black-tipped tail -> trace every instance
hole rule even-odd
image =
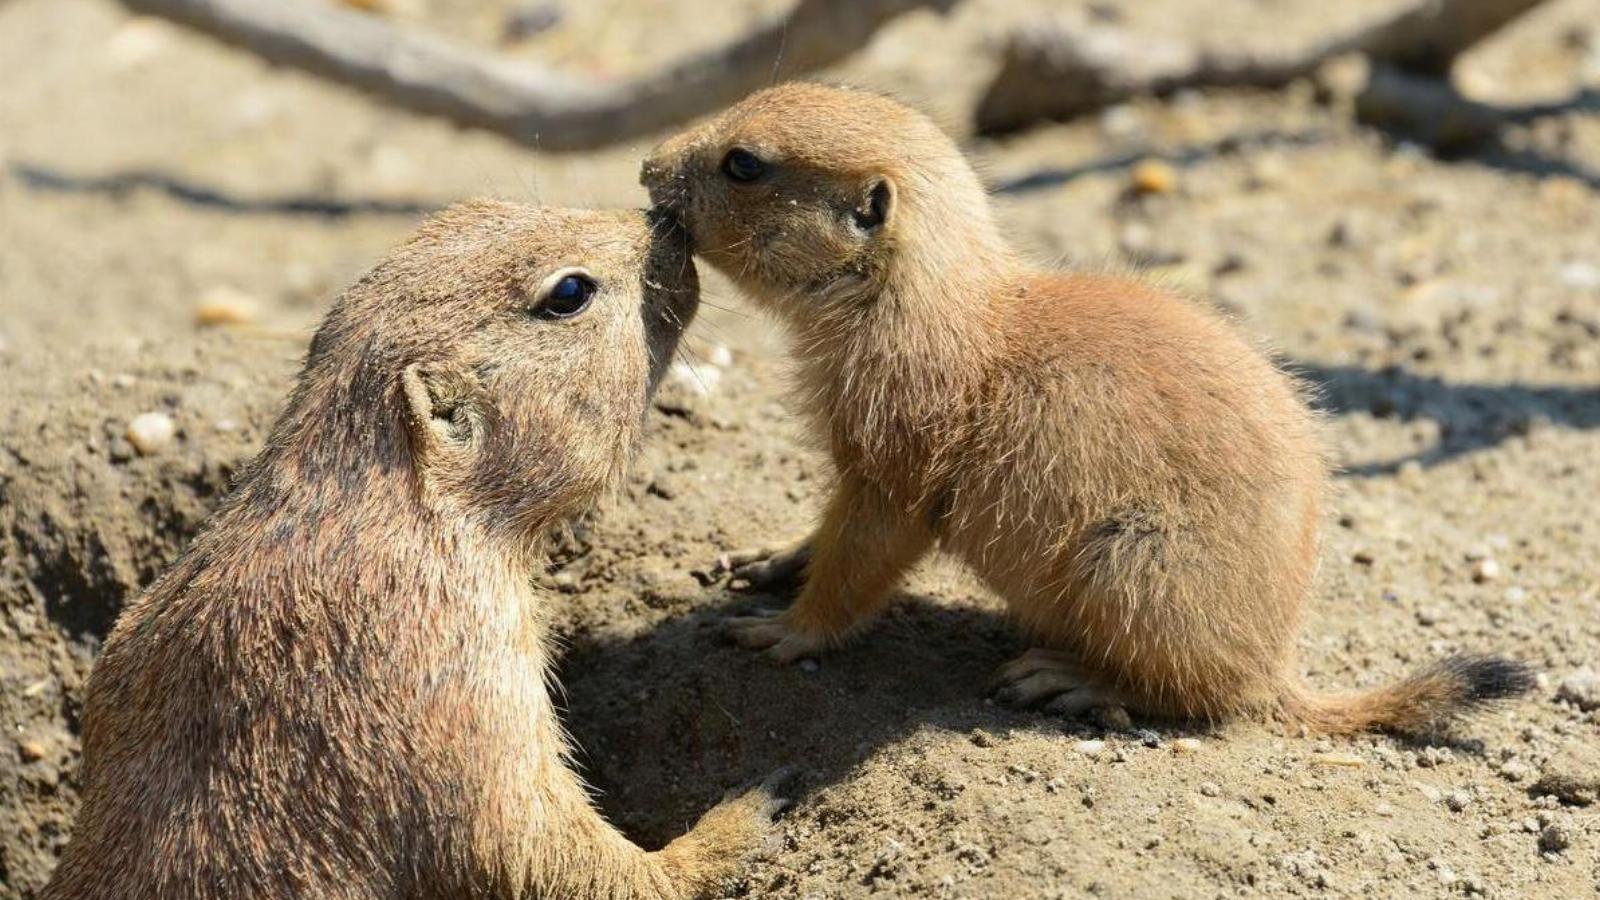
[[[1524,663],[1492,655],[1455,655],[1439,661],[1398,683],[1369,691],[1337,695],[1315,695],[1298,686],[1282,699],[1286,716],[1319,732],[1345,734],[1379,730],[1416,734],[1434,733],[1494,702],[1526,694],[1536,686],[1535,672]]]

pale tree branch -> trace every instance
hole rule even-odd
[[[1312,74],[1334,58],[1356,53],[1367,55],[1377,69],[1389,66],[1411,75],[1444,78],[1456,56],[1545,0],[1414,0],[1396,11],[1302,50],[1285,52],[1203,48],[1181,42],[1137,36],[1113,27],[1057,21],[1028,25],[1011,36],[1000,71],[981,100],[975,116],[978,129],[990,133],[1017,129],[1041,120],[1070,118],[1140,95],[1165,95],[1188,87],[1219,86],[1279,87]],[[1387,95],[1399,103],[1402,90]]]
[[[771,82],[780,73],[796,74],[831,65],[866,45],[880,25],[921,6],[945,11],[957,0],[799,0],[787,13],[772,17],[729,44],[687,58],[655,74],[624,81],[598,81],[499,58],[367,15],[314,0],[121,0],[131,11],[172,20],[246,50],[272,63],[293,67],[360,89],[400,107],[445,118],[462,125],[491,131],[533,148],[562,151],[587,149],[655,132],[722,107]]]

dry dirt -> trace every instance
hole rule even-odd
[[[813,517],[825,472],[784,410],[782,339],[715,278],[690,345],[700,367],[669,384],[630,486],[581,530],[550,574],[560,605],[567,715],[606,813],[644,844],[667,841],[729,787],[791,763],[803,768],[802,788],[770,855],[751,870],[740,896],[1147,897],[1323,895],[1577,897],[1600,893],[1600,685],[1600,573],[1600,119],[1591,100],[1515,132],[1505,153],[1446,162],[1351,124],[1302,85],[1281,93],[1192,93],[998,141],[963,138],[991,180],[1014,239],[1050,264],[1140,266],[1232,312],[1322,388],[1329,441],[1342,468],[1301,646],[1308,679],[1325,688],[1378,684],[1451,650],[1503,650],[1542,669],[1541,689],[1432,744],[1379,736],[1326,742],[1243,723],[1214,730],[1150,720],[1123,728],[992,706],[979,689],[990,669],[1023,646],[992,599],[949,563],[926,565],[866,640],[813,666],[773,669],[719,639],[718,617],[756,602],[703,577],[721,552],[791,537]],[[417,209],[480,193],[565,205],[638,205],[634,169],[649,140],[584,155],[545,156],[384,107],[95,0],[12,0],[0,3],[0,565],[0,899],[32,896],[67,838],[76,801],[82,687],[100,639],[122,603],[174,556],[264,434],[317,317],[337,291],[414,224]],[[949,17],[910,15],[832,77],[900,91],[965,135],[965,112],[993,66],[996,34],[1045,4],[970,0]],[[561,25],[510,51],[603,76],[638,70],[728,36],[773,2],[569,2]],[[1558,0],[1472,54],[1459,79],[1475,95],[1504,104],[1557,99],[1600,86],[1600,0]],[[1096,7],[1148,32],[1268,45],[1309,40],[1389,2],[1149,0]],[[396,13],[466,40],[495,45],[507,3],[411,0]],[[199,329],[195,304],[227,288],[255,298],[253,324]],[[147,410],[168,413],[179,430],[166,451],[141,457],[124,438],[128,421]],[[1148,155],[1172,161],[1177,190],[1140,199],[1127,195],[1130,163]]]

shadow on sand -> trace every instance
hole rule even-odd
[[[1403,420],[1432,419],[1440,425],[1440,440],[1435,446],[1407,457],[1346,468],[1342,474],[1353,478],[1392,474],[1410,460],[1429,467],[1473,451],[1490,448],[1508,439],[1523,435],[1543,423],[1582,430],[1600,427],[1600,387],[1535,386],[1520,384],[1451,383],[1436,377],[1415,374],[1397,366],[1374,371],[1352,366],[1327,366],[1291,360],[1288,367],[1320,390],[1316,405],[1333,416],[1362,411],[1379,417]]]
[[[776,666],[755,653],[732,644],[721,634],[721,618],[753,607],[782,605],[781,599],[709,589],[708,603],[629,641],[575,638],[559,667],[568,702],[562,718],[580,747],[579,763],[589,780],[603,789],[598,801],[610,819],[646,846],[659,846],[684,831],[728,789],[761,779],[784,766],[797,766],[796,797],[843,779],[874,750],[920,730],[965,733],[981,728],[992,733],[1020,730],[1085,737],[1103,736],[1106,730],[1092,718],[1071,719],[1041,712],[1008,709],[985,700],[985,685],[998,665],[1025,649],[1022,640],[999,613],[979,608],[941,606],[913,596],[902,596],[860,640],[809,666]],[[1139,722],[1166,737],[1192,733],[1197,726]]]

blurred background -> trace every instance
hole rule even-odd
[[[627,490],[565,540],[549,574],[566,642],[567,718],[608,815],[646,845],[665,842],[732,785],[798,759],[810,768],[779,848],[740,887],[745,896],[1045,897],[1402,894],[1573,897],[1600,893],[1600,532],[1592,513],[1600,476],[1600,0],[1244,0],[1111,2],[972,0],[282,0],[0,0],[0,523],[0,898],[32,897],[71,831],[84,678],[118,608],[176,554],[265,435],[316,322],[334,297],[432,209],[478,194],[559,206],[642,206],[637,162],[666,133],[778,78],[812,77],[890,91],[932,114],[960,141],[989,183],[1008,235],[1042,265],[1138,270],[1227,312],[1316,387],[1339,475],[1301,651],[1312,681],[1327,687],[1378,683],[1444,651],[1503,649],[1544,669],[1540,693],[1439,744],[1301,740],[1248,724],[1214,732],[1168,722],[1071,721],[987,705],[976,686],[1020,645],[990,597],[954,566],[931,562],[867,641],[815,665],[777,671],[718,641],[715,617],[743,603],[710,575],[718,554],[791,536],[810,522],[826,473],[785,412],[783,339],[721,279],[707,275],[706,306],[656,407],[652,439]]]

